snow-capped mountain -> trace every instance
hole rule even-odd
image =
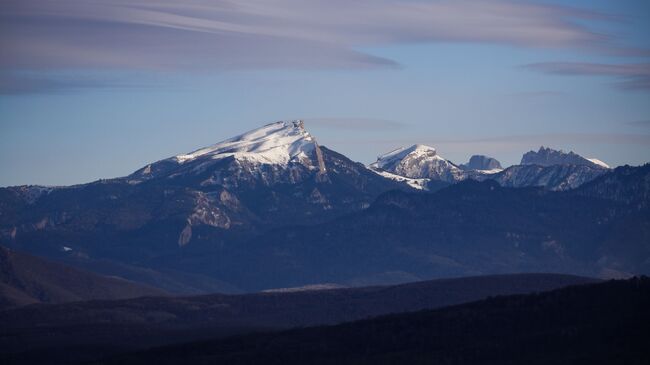
[[[286,164],[290,161],[303,162],[306,156],[319,147],[316,141],[305,129],[303,121],[298,120],[294,121],[281,121],[269,124],[208,147],[200,149],[188,154],[180,155],[174,157],[180,164],[200,158],[218,159],[233,156],[238,159],[249,160],[267,164]]]
[[[217,211],[221,203],[242,206],[261,222],[275,221],[282,216],[295,223],[322,219],[328,215],[357,210],[367,205],[375,195],[386,190],[408,186],[379,176],[366,169],[363,165],[352,162],[344,156],[320,146],[315,139],[306,129],[303,120],[275,122],[189,153],[171,157],[146,166],[126,178],[129,184],[136,185],[146,182],[156,182],[166,184],[178,184],[198,190],[198,194],[206,198],[196,197],[196,210],[188,219],[188,226],[206,224],[213,225],[231,216],[224,209]],[[229,196],[226,203],[214,198],[214,189],[223,191],[219,196]],[[182,235],[178,242],[189,241]],[[229,228],[235,223],[228,223]]]
[[[284,226],[319,223],[364,209],[382,193],[396,189],[412,190],[408,185],[385,178],[340,154],[319,145],[301,121],[283,121],[269,124],[210,146],[148,164],[127,177],[102,180],[91,183],[51,189],[36,187],[16,187],[0,189],[0,243],[21,248],[46,257],[62,258],[90,269],[94,260],[109,259],[103,262],[104,274],[115,275],[145,282],[172,291],[202,290],[214,291],[231,290],[212,280],[193,280],[191,276],[177,275],[170,277],[167,270],[214,274],[219,268],[218,262],[227,246],[239,244],[264,231]],[[213,260],[205,266],[195,268],[190,252],[200,256],[212,253]],[[178,254],[180,248],[188,255],[182,263],[168,258]],[[151,272],[130,267],[135,262],[155,271]]]
[[[573,189],[600,176],[609,170],[604,168],[585,165],[559,164],[544,166],[534,164],[518,165],[511,166],[502,171],[492,175],[479,176],[476,180],[484,180],[489,179],[497,181],[501,186],[508,187],[525,187],[534,186],[543,187],[549,190],[559,191]]]
[[[609,170],[609,166],[597,159],[587,159],[573,152],[566,153],[560,150],[556,150],[542,146],[537,152],[529,151],[522,156],[521,164],[508,167],[504,170],[489,176],[475,176],[477,180],[493,179],[506,187],[517,187],[540,186],[550,190],[566,190],[575,188],[598,177]]]
[[[504,186],[543,186],[550,190],[563,190],[577,186],[610,170],[587,164],[565,164],[546,166],[534,164],[512,166],[500,172],[493,172],[496,162],[488,158],[474,158],[466,171],[439,155],[433,147],[418,145],[399,149],[381,156],[369,168],[319,144],[300,121],[272,123],[204,148],[148,164],[127,177],[96,181],[92,183],[57,188],[25,187],[0,188],[0,244],[101,272],[156,286],[171,292],[231,291],[239,285],[250,284],[247,267],[253,262],[258,273],[270,270],[264,277],[272,281],[291,281],[312,269],[315,278],[332,268],[305,264],[302,258],[320,251],[318,259],[337,256],[340,247],[356,247],[355,245],[329,246],[349,241],[347,237],[366,237],[369,227],[382,227],[387,222],[407,222],[393,208],[374,210],[369,221],[357,221],[372,203],[396,190],[436,189],[467,179],[483,180],[494,179]],[[391,240],[402,233],[401,229],[384,230],[373,228],[373,232]],[[310,225],[317,226],[334,221],[329,228],[305,235],[296,235]],[[253,239],[278,231],[272,244],[262,247],[263,241]],[[392,255],[372,262],[392,262]],[[448,207],[459,205],[452,195]],[[442,199],[450,192],[452,188],[438,196]],[[368,250],[357,252],[366,258]],[[419,193],[412,201],[420,202]],[[297,277],[291,270],[299,270]],[[435,210],[439,207],[421,207]]]
[[[423,145],[414,145],[407,148],[400,148],[378,157],[377,161],[371,164],[369,168],[385,177],[399,182],[403,182],[412,187],[425,190],[433,190],[467,179],[481,180],[494,180],[507,187],[517,187],[540,186],[550,190],[566,190],[575,188],[601,175],[609,170],[609,166],[597,159],[593,158],[587,159],[573,152],[567,153],[549,148],[541,147],[538,152],[528,151],[522,158],[522,163],[503,169],[498,160],[482,155],[473,155],[468,163],[458,166],[438,155],[435,148]]]
[[[473,155],[468,164],[458,166],[438,154],[435,148],[425,145],[417,144],[409,147],[402,147],[378,157],[376,162],[372,163],[369,168],[381,175],[392,180],[405,183],[414,188],[425,190],[436,190],[443,187],[469,178],[483,180],[503,170],[500,164],[496,159],[481,155]]]
[[[314,138],[305,129],[302,120],[275,122],[207,147],[185,154],[178,155],[147,166],[137,171],[129,177],[132,183],[162,177],[173,178],[203,175],[207,170],[215,172],[201,182],[205,185],[213,185],[236,186],[241,180],[256,180],[267,185],[284,181],[295,181],[305,177],[305,173],[315,172],[319,175],[324,175],[326,171],[322,150]],[[228,165],[228,168],[213,168],[219,165]]]
[[[564,165],[582,165],[601,168],[610,168],[606,163],[594,158],[585,158],[571,151],[567,153],[561,150],[555,150],[547,147],[541,146],[537,152],[533,151],[530,151],[524,154],[521,160],[521,165],[537,165],[541,166]]]
[[[451,183],[459,181],[464,179],[463,171],[458,167],[449,161],[438,155],[436,149],[425,145],[417,144],[412,146],[399,148],[378,157],[376,162],[371,164],[370,168],[376,171],[388,173],[412,179],[424,179],[437,180]]]

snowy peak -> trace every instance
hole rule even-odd
[[[190,153],[173,157],[180,164],[197,159],[219,159],[232,156],[239,159],[266,164],[272,164],[285,165],[291,161],[300,161],[308,158],[318,147],[316,141],[305,129],[303,121],[298,120],[294,121],[281,121],[272,123],[218,143],[214,145],[197,150]]]
[[[524,154],[521,161],[521,165],[537,165],[541,166],[564,165],[581,165],[602,168],[609,168],[609,166],[603,162],[597,159],[587,159],[571,151],[567,153],[561,150],[556,150],[542,146],[537,152],[533,151],[530,151]]]
[[[421,179],[425,178],[453,182],[462,179],[462,171],[457,166],[438,155],[436,149],[432,147],[420,144],[416,144],[409,147],[402,147],[380,156],[375,163],[371,164],[369,168],[379,171],[394,174],[413,179]]]
[[[204,186],[217,184],[234,187],[244,181],[250,182],[257,181],[267,185],[277,182],[291,182],[306,178],[315,172],[319,179],[326,179],[327,172],[323,153],[316,141],[305,129],[304,124],[300,119],[293,121],[281,121],[269,124],[207,147],[156,162],[140,169],[129,176],[129,183],[135,184],[157,178],[188,178],[202,176]]]
[[[435,159],[442,159],[437,154],[436,149],[432,147],[420,144],[416,144],[409,147],[401,147],[385,154],[378,156],[377,161],[371,165],[383,170],[390,171],[394,169],[399,163],[408,158],[421,158],[423,157]]]

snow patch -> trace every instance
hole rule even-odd
[[[494,168],[496,169],[482,170],[473,170],[480,174],[485,174],[489,175],[498,173],[504,170],[505,169],[499,168]]]
[[[405,177],[400,175],[390,173],[386,171],[383,171],[372,168],[369,170],[384,177],[394,181],[401,182],[405,183],[411,187],[420,190],[428,190],[427,186],[430,179],[426,178],[417,179]]]
[[[233,156],[237,159],[264,164],[273,164],[284,165],[293,160],[300,160],[306,158],[317,146],[315,139],[305,130],[302,121],[283,121],[272,123],[218,143],[186,154],[176,156],[172,159],[181,164],[200,158],[220,159]]]
[[[611,168],[609,165],[598,159],[594,158],[587,158],[587,160],[597,165],[608,169]]]
[[[315,284],[298,287],[282,288],[262,290],[263,293],[284,293],[299,292],[310,291],[329,290],[345,288],[346,287],[338,284],[330,283],[326,283],[322,284]]]

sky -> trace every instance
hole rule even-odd
[[[277,120],[304,119],[306,128],[319,143],[366,164],[374,161],[378,155],[400,147],[420,143],[434,146],[440,155],[456,163],[466,162],[473,153],[496,157],[504,166],[518,163],[522,154],[542,145],[600,159],[613,166],[650,162],[650,3],[646,0],[537,1],[475,0],[236,0],[3,0],[0,4],[0,186],[29,184],[66,185],[126,175],[151,162],[200,148]]]

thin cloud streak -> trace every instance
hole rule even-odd
[[[309,128],[313,128],[317,129],[320,128],[348,130],[393,130],[402,129],[409,126],[408,124],[396,121],[380,119],[366,118],[305,118],[305,122]]]
[[[35,74],[31,73],[4,73],[0,72],[0,95],[53,94],[72,92],[87,89],[121,89],[148,88],[154,86],[159,86],[162,84],[151,82],[147,83],[137,82],[130,80],[119,79],[114,77],[105,77],[74,75],[51,75],[39,73]]]
[[[539,134],[500,136],[482,138],[458,139],[427,139],[429,138],[413,139],[343,139],[332,141],[338,144],[390,144],[398,147],[412,145],[416,143],[428,144],[434,146],[437,144],[466,144],[473,145],[483,143],[489,143],[515,145],[530,145],[531,148],[537,145],[548,145],[552,146],[555,143],[593,143],[616,144],[632,144],[650,146],[650,134],[603,133],[554,133],[552,134]]]
[[[522,99],[535,99],[551,97],[556,97],[565,95],[565,92],[556,91],[543,90],[539,91],[526,91],[507,94],[506,96],[511,97]]]
[[[650,128],[650,120],[636,120],[638,121],[633,121],[625,123],[625,124],[633,126],[638,127]]]
[[[544,62],[525,65],[523,67],[527,69],[548,74],[565,75],[594,76],[603,76],[616,77],[622,80],[614,84],[618,87],[625,90],[643,90],[650,91],[650,63],[624,64],[608,64],[577,62]]]

